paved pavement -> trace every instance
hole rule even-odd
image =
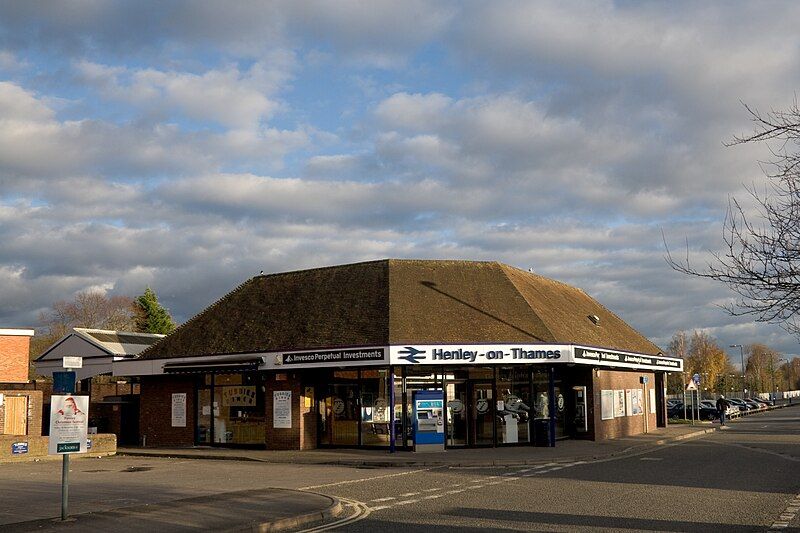
[[[348,513],[358,512],[348,500],[315,493],[318,487],[328,487],[332,483],[304,486],[299,478],[296,484],[259,479],[245,461],[257,461],[281,470],[288,477],[299,468],[305,468],[304,475],[319,475],[319,481],[337,480],[333,485],[353,483],[361,468],[384,468],[379,476],[403,476],[399,469],[410,467],[442,466],[478,468],[482,467],[563,463],[624,456],[659,447],[671,442],[699,437],[715,431],[719,426],[706,423],[701,425],[674,425],[643,435],[598,443],[587,441],[560,441],[555,448],[512,447],[489,449],[451,450],[441,453],[389,452],[376,450],[317,450],[298,452],[204,448],[174,449],[120,449],[120,458],[74,460],[72,521],[63,522],[50,518],[58,513],[58,488],[53,463],[32,465],[28,471],[21,465],[0,465],[0,492],[6,494],[6,511],[0,504],[0,531],[76,531],[80,530],[175,531],[224,530],[228,531],[275,530],[299,527],[306,523],[335,519],[345,504]],[[173,484],[165,489],[149,480],[143,484],[130,483],[126,473],[153,467]],[[227,459],[235,462],[229,464],[219,461],[182,461],[178,458]],[[355,466],[345,473],[336,465]],[[139,466],[120,467],[125,460]],[[45,495],[50,506],[43,508],[42,500]],[[265,484],[279,485],[283,488],[264,488]],[[16,488],[16,494],[7,491],[10,486]],[[314,470],[303,465],[320,465]],[[36,520],[21,522],[22,517]]]
[[[647,434],[599,442],[583,440],[570,440],[558,441],[555,448],[544,448],[523,446],[469,449],[451,449],[444,452],[429,452],[419,453],[404,451],[390,453],[386,450],[324,449],[301,451],[250,450],[206,447],[182,448],[119,448],[117,454],[135,456],[243,460],[276,463],[386,467],[429,466],[507,466],[537,464],[558,461],[572,461],[613,457],[651,446],[656,446],[677,440],[698,437],[719,429],[719,424],[706,423],[686,424],[676,424],[654,430]]]

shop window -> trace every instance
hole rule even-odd
[[[206,375],[202,383],[211,383],[208,387],[198,388],[197,437],[198,444],[264,445],[265,441],[265,430],[266,426],[265,407],[264,377],[263,373],[250,372],[246,373]]]
[[[389,370],[362,371],[362,378],[360,382],[361,396],[361,420],[362,444],[368,446],[389,446],[389,437],[390,409],[389,400]]]

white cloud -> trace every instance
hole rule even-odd
[[[145,109],[162,109],[166,114],[178,109],[188,118],[201,121],[211,121],[229,128],[249,130],[256,129],[279,109],[281,104],[271,96],[278,92],[289,79],[293,64],[292,54],[286,52],[276,51],[265,59],[269,64],[258,62],[242,73],[235,65],[199,73],[165,71],[150,69],[127,69],[116,66],[107,66],[85,61],[77,62],[76,69],[84,81],[94,84],[105,98],[126,102]]]

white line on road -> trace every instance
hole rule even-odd
[[[368,477],[351,480],[303,487],[297,490],[309,490],[321,488],[361,482],[401,476],[432,470],[435,467],[415,470],[391,474],[381,475],[383,476]]]

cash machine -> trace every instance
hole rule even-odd
[[[414,451],[444,451],[445,438],[444,425],[444,396],[442,390],[420,390],[413,393],[413,430]]]
[[[587,391],[587,387],[583,386],[572,386],[574,397],[575,412],[574,423],[576,433],[583,434],[588,432],[587,405],[587,401],[586,397]]]

